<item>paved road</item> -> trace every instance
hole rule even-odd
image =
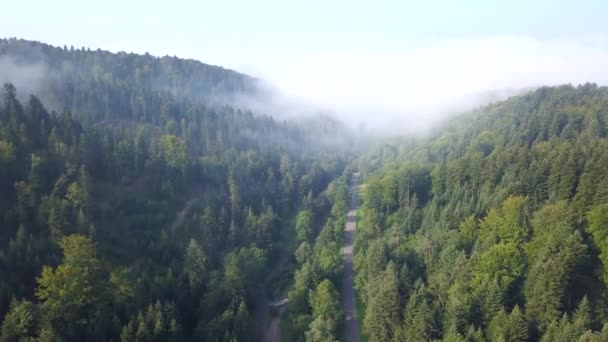
[[[347,215],[347,221],[344,234],[344,242],[345,240],[343,259],[344,267],[342,297],[342,304],[345,320],[345,342],[359,342],[358,329],[356,315],[356,302],[354,289],[353,268],[353,250],[357,205],[357,188],[359,181],[359,174],[355,173],[352,178],[350,191],[351,197],[350,209]]]

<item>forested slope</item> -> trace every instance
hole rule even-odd
[[[386,141],[353,163],[355,142],[341,124],[326,117],[311,117],[297,122],[281,120],[243,108],[239,96],[256,94],[256,80],[245,75],[190,60],[52,46],[23,40],[0,40],[0,79],[9,81],[0,92],[0,313],[0,341],[112,340],[131,341],[248,341],[257,337],[256,317],[266,299],[287,292],[289,303],[282,319],[286,341],[339,341],[342,325],[338,290],[341,286],[343,232],[348,204],[347,185],[355,168],[364,176],[355,247],[356,287],[364,306],[363,329],[371,341],[608,341],[608,167],[608,89],[594,85],[547,87],[452,118],[426,137]]]
[[[385,144],[361,159],[360,166],[366,177],[363,193],[364,201],[356,237],[355,260],[357,289],[365,305],[364,328],[371,341],[420,341],[437,339],[447,341],[608,341],[608,307],[606,283],[608,279],[608,138],[608,89],[589,84],[577,87],[567,86],[544,88],[488,106],[451,120],[429,137]]]
[[[168,102],[174,98],[198,103],[229,104],[240,95],[252,94],[256,92],[256,80],[246,75],[219,67],[205,64],[198,61],[166,56],[160,57],[130,53],[113,53],[97,49],[66,47],[61,48],[42,43],[12,38],[14,39],[0,39],[0,80],[12,82],[26,93],[34,93],[48,106],[57,111],[67,110],[75,114],[83,123],[87,124],[105,119],[131,119],[157,122],[162,119],[161,115],[170,116],[179,104]]]
[[[256,334],[255,310],[280,281],[273,278],[290,276],[293,267],[296,236],[295,217],[300,208],[315,208],[321,225],[334,200],[334,190],[325,191],[329,184],[342,174],[350,155],[340,150],[322,148],[322,137],[341,128],[334,122],[320,130],[310,131],[320,124],[298,125],[227,105],[218,106],[214,98],[238,91],[248,91],[249,77],[192,61],[96,51],[63,49],[26,41],[0,40],[0,56],[22,63],[43,62],[46,76],[29,89],[37,97],[5,84],[0,105],[0,315],[3,319],[0,340],[120,340],[124,341],[193,340],[221,341],[248,340]],[[274,276],[272,270],[281,263],[284,272]],[[309,231],[312,240],[319,228]]]

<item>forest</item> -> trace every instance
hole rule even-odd
[[[355,171],[362,177],[354,250],[355,285],[361,341],[608,341],[608,88],[591,84],[544,87],[448,118],[426,135],[358,140],[350,128],[326,115],[287,120],[249,109],[239,99],[243,96],[262,96],[253,77],[193,60],[49,45],[20,39],[0,39],[0,60],[14,68],[0,92],[0,341],[261,341],[268,316],[280,315],[283,341],[330,342],[345,340],[342,305],[344,229],[350,204],[349,184]],[[278,313],[268,309],[268,301],[284,297],[289,301]]]
[[[530,93],[484,107],[450,120],[426,139],[403,139],[381,144],[359,160],[360,168],[367,179],[361,193],[363,201],[356,238],[356,287],[364,307],[362,321],[368,341],[608,341],[607,242],[608,218],[608,89],[591,84],[577,86],[544,87]]]
[[[341,130],[339,123],[330,121],[287,122],[218,102],[237,88],[247,88],[250,80],[244,75],[192,61],[52,47],[41,43],[10,39],[0,41],[0,54],[27,63],[45,63],[51,70],[41,78],[44,91],[33,95],[25,94],[11,84],[4,84],[0,109],[0,280],[1,341],[52,341],[75,340],[156,341],[168,340],[243,341],[257,335],[258,313],[281,283],[289,282],[297,261],[294,254],[298,240],[312,241],[330,216],[331,207],[342,207],[341,178],[351,153],[322,145],[323,135]],[[319,242],[313,254],[341,252],[328,242]],[[46,109],[47,102],[59,111]]]

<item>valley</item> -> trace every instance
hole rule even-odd
[[[311,105],[301,108],[265,88],[253,76],[190,59],[49,45],[41,42],[10,38],[0,40],[0,151],[0,341],[293,341],[297,342],[418,341],[472,342],[493,341],[607,341],[608,333],[608,87],[592,83],[531,87],[456,114],[445,114],[429,131],[391,135],[355,127],[338,114]],[[411,132],[416,123],[395,120],[395,131]]]

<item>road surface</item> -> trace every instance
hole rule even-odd
[[[358,342],[359,340],[357,321],[356,316],[356,301],[354,289],[353,268],[353,249],[356,220],[357,202],[357,189],[359,181],[359,174],[355,173],[352,177],[350,191],[351,200],[350,209],[347,215],[347,221],[344,234],[344,246],[343,261],[344,265],[342,299],[342,304],[345,321],[345,342]]]
[[[278,315],[273,317],[272,318],[264,336],[263,341],[266,342],[280,342],[281,340],[280,329],[280,316]]]
[[[264,335],[263,342],[281,342],[280,317],[289,299],[285,298],[280,300],[269,303],[269,307],[272,307],[275,314],[271,315],[270,322],[268,326]]]

